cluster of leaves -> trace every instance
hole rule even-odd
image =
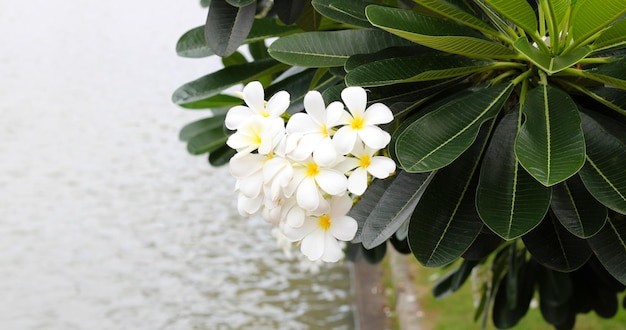
[[[182,35],[176,50],[183,57],[203,57],[215,54],[223,58],[224,68],[181,86],[173,95],[173,102],[188,109],[211,109],[214,116],[185,126],[180,136],[193,154],[208,153],[211,165],[225,164],[234,153],[224,144],[229,134],[223,127],[224,111],[242,101],[222,93],[228,87],[254,80],[263,82],[267,95],[286,89],[293,97],[288,113],[301,112],[303,95],[310,90],[321,91],[327,103],[339,99],[339,90],[352,85],[368,88],[370,102],[385,102],[393,111],[396,120],[385,128],[394,136],[387,151],[400,167],[396,177],[374,181],[350,213],[360,224],[355,242],[364,246],[366,255],[374,262],[384,255],[388,239],[398,251],[412,253],[423,266],[441,267],[462,259],[461,265],[434,288],[438,296],[456,290],[477,266],[486,271],[479,315],[487,316],[492,305],[492,319],[499,328],[513,327],[524,315],[536,290],[545,320],[562,329],[574,324],[576,314],[592,311],[609,318],[618,311],[618,294],[626,283],[626,57],[626,19],[626,0],[292,0],[209,0],[207,23]],[[251,60],[237,51],[240,45],[247,45]]]

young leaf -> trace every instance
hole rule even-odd
[[[483,160],[477,192],[476,203],[477,210],[483,222],[494,232],[504,239],[509,240],[522,236],[538,225],[544,217],[550,205],[550,189],[542,185],[532,178],[518,163],[513,150],[514,142],[518,127],[518,111],[513,111],[503,117],[497,127]]]
[[[626,164],[626,147],[623,142],[612,134],[604,127],[600,125],[588,115],[581,113],[583,121],[583,126],[587,148],[587,161],[580,171],[580,176],[586,188],[597,200],[610,209],[623,214],[626,213],[626,170],[624,170],[624,164]]]
[[[269,48],[269,52],[272,57],[280,61],[294,66],[315,67],[325,67],[342,66],[349,57],[356,54],[375,52],[393,46],[407,46],[412,43],[380,30],[342,30],[340,31],[302,33],[281,38],[275,41]]]
[[[534,11],[527,0],[486,0],[487,3],[501,14],[532,36],[537,35],[537,19]]]
[[[592,49],[587,46],[578,48],[573,51],[560,56],[552,56],[549,54],[545,53],[531,45],[525,36],[515,41],[513,45],[516,50],[525,55],[527,59],[539,67],[544,71],[550,75],[566,69],[577,63],[591,53]]]
[[[274,7],[279,18],[284,24],[289,25],[294,23],[298,18],[302,12],[306,4],[307,0],[274,0]]]
[[[440,18],[419,14],[408,10],[371,5],[366,8],[367,19],[375,26],[406,39],[425,46],[442,51],[475,58],[489,59],[493,58],[504,59],[514,58],[518,55],[510,49],[498,43],[483,38],[483,36],[455,23]]]
[[[242,7],[236,7],[230,4],[225,0],[213,0],[210,5],[205,28],[205,38],[210,48],[218,55],[223,57],[232,54],[243,42],[248,35],[252,26],[256,9],[256,3],[251,3]]]
[[[570,20],[570,29],[575,45],[583,43],[590,38],[596,33],[606,27],[626,12],[626,0],[587,0],[583,1],[577,1],[573,8]]]
[[[475,196],[475,188],[480,157],[485,147],[492,125],[486,125],[482,129],[474,144],[451,165],[438,170],[426,188],[410,219],[408,238],[411,249],[417,260],[422,264],[429,267],[438,267],[448,264],[460,257],[469,247],[481,231],[483,225],[478,215],[474,204]]]
[[[621,19],[606,30],[597,38],[591,46],[595,51],[600,51],[624,45],[626,42],[626,19]]]
[[[626,284],[626,221],[622,215],[617,215],[613,218],[609,217],[603,229],[596,235],[588,239],[588,243],[594,251],[601,263],[612,276],[623,284]]]
[[[480,31],[488,35],[493,35],[498,33],[493,28],[480,19],[468,12],[458,7],[453,3],[446,0],[414,0],[419,4],[433,11],[450,19],[458,22]]]
[[[585,162],[585,145],[579,112],[577,106],[568,94],[560,90],[547,85],[540,85],[528,93],[523,109],[526,119],[519,132],[515,145],[515,151],[521,165],[537,180],[547,187],[563,181],[578,172]]]
[[[473,143],[477,136],[482,123],[497,115],[513,88],[513,84],[503,84],[492,87],[484,88],[465,96],[454,99],[440,107],[436,110],[418,119],[397,135],[395,150],[401,167],[410,172],[428,172],[448,165],[467,149]]]
[[[567,180],[552,187],[552,197],[551,208],[554,214],[565,228],[573,234],[581,238],[589,238],[596,234],[604,225],[606,221],[607,213],[606,207],[599,203],[587,190],[577,174]]]

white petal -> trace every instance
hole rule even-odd
[[[296,194],[296,198],[299,206],[305,209],[305,210],[312,211],[318,208],[320,203],[319,192],[316,186],[315,181],[311,178],[305,178],[298,187]]]
[[[291,241],[299,241],[310,235],[315,231],[319,230],[319,226],[317,225],[316,218],[306,218],[302,225],[298,227],[294,227],[287,225],[283,227],[283,234]]]
[[[291,134],[296,132],[301,134],[305,134],[319,131],[319,124],[315,123],[313,119],[308,115],[304,113],[295,113],[289,120],[286,125],[286,131]]]
[[[354,157],[344,157],[341,161],[334,166],[332,168],[344,174],[354,169],[360,165],[360,160]]]
[[[321,168],[319,174],[315,176],[315,180],[321,189],[327,193],[331,195],[341,195],[346,191],[347,187],[347,180],[344,174],[336,170],[332,169]]]
[[[376,125],[389,123],[394,119],[393,114],[389,108],[385,105],[381,103],[377,103],[370,106],[365,112],[364,116],[364,120],[366,125]]]
[[[331,209],[329,213],[331,218],[343,216],[347,214],[353,205],[353,200],[346,194],[342,196],[336,196],[332,198],[331,203]]]
[[[243,179],[238,180],[238,190],[244,195],[249,198],[254,198],[258,196],[261,192],[263,185],[263,180],[262,175],[256,174],[247,177]]]
[[[324,253],[326,236],[324,231],[320,229],[314,231],[302,239],[301,248],[301,252],[311,260],[319,260]]]
[[[358,135],[367,146],[376,149],[381,149],[388,145],[391,139],[390,134],[378,127],[374,126],[366,126],[358,132]]]
[[[261,195],[255,198],[248,198],[239,193],[238,200],[238,210],[240,215],[247,216],[252,215],[256,213],[260,209],[263,199]]]
[[[331,132],[330,128],[338,125],[347,123],[350,118],[349,114],[344,110],[344,104],[338,101],[335,101],[328,105],[326,112],[326,121],[325,123],[329,129],[329,133]],[[341,121],[343,117],[346,121],[342,122]]]
[[[230,172],[234,177],[239,179],[244,178],[262,169],[267,158],[266,156],[255,154],[246,154],[244,155],[237,155],[231,158],[229,162],[229,168]]]
[[[340,260],[344,257],[342,246],[336,239],[327,233],[325,236],[324,252],[321,258],[323,262],[336,262]]]
[[[310,91],[305,95],[303,104],[306,111],[310,116],[312,120],[319,126],[326,123],[326,107],[322,95],[317,91]]]
[[[346,106],[352,115],[361,117],[366,109],[367,97],[366,91],[361,87],[346,87],[341,93],[341,97]]]
[[[243,92],[243,97],[246,104],[256,113],[261,114],[265,107],[264,92],[263,87],[261,83],[257,81],[254,81],[249,83],[244,87]]]
[[[348,179],[348,190],[352,193],[356,195],[362,195],[367,188],[367,171],[364,169],[359,167],[352,172]]]
[[[371,159],[371,164],[367,169],[370,174],[375,177],[379,179],[383,179],[387,177],[395,171],[396,167],[395,162],[391,159],[387,157],[381,156],[376,156]]]
[[[296,205],[294,205],[294,206],[290,208],[286,215],[286,224],[291,227],[297,228],[302,227],[305,221],[305,210],[301,208]],[[299,240],[302,238],[298,239]]]
[[[331,221],[331,225],[329,231],[333,236],[339,240],[345,241],[349,241],[353,239],[355,235],[358,228],[358,224],[352,217],[346,216],[340,216],[342,217],[332,218]]]
[[[306,134],[300,139],[297,146],[291,151],[290,155],[293,159],[298,161],[302,161],[309,157],[318,145],[320,141],[324,138],[321,134]]]
[[[290,94],[285,91],[279,91],[270,98],[267,104],[266,108],[269,113],[270,117],[278,117],[282,115],[286,111],[290,104]]]
[[[227,140],[226,144],[233,149],[237,150],[238,152],[242,152],[242,155],[250,152],[257,148],[256,141],[249,136],[239,132],[230,135]]]
[[[232,130],[236,129],[248,119],[255,115],[255,114],[249,107],[245,106],[235,106],[230,108],[225,118],[225,125],[228,129]]]
[[[318,144],[313,153],[313,158],[316,163],[322,166],[329,166],[332,164],[337,162],[339,155],[334,146],[330,138],[326,137],[321,140]]]
[[[348,126],[343,126],[333,135],[332,141],[334,145],[336,150],[341,154],[345,155],[351,152],[355,144],[357,137],[357,132],[353,130]]]

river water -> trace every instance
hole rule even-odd
[[[73,1],[1,1],[0,6],[0,300],[0,329],[353,329],[353,311],[348,266],[334,265],[314,275],[300,271],[299,261],[287,259],[270,234],[271,227],[259,219],[245,219],[237,216],[233,181],[225,168],[210,168],[204,157],[189,156],[176,134],[183,125],[206,114],[180,109],[170,103],[170,95],[176,87],[209,72],[216,62],[178,58],[173,51],[176,40],[183,32],[204,22],[205,12],[195,0]]]

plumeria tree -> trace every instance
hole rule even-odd
[[[344,258],[345,251],[360,250],[372,263],[382,260],[388,245],[430,267],[451,267],[451,271],[433,287],[437,297],[456,291],[473,273],[482,298],[476,314],[484,326],[489,317],[498,328],[513,327],[526,313],[534,296],[546,321],[558,328],[572,328],[578,313],[594,312],[606,318],[616,314],[626,282],[626,39],[626,0],[215,0],[203,2],[209,8],[206,24],[187,31],[177,43],[178,55],[197,58],[215,55],[222,57],[224,68],[183,85],[173,93],[173,102],[187,109],[211,109],[211,116],[185,126],[179,135],[193,155],[206,153],[213,166],[228,165],[235,178],[239,212],[244,215],[259,214],[276,227],[285,240],[296,242],[307,259],[333,262]],[[235,86],[243,86],[239,95],[225,92]]]

